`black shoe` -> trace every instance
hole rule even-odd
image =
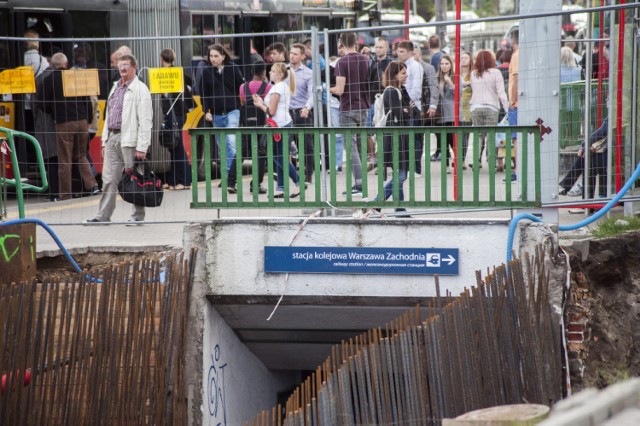
[[[102,192],[98,186],[97,185],[93,187],[89,191],[91,195],[97,195],[101,193]]]
[[[259,186],[258,186],[257,190],[259,194],[267,194],[267,190],[261,185]],[[252,192],[256,191],[255,190],[255,189],[252,185]]]
[[[362,187],[359,185],[354,185],[351,190],[350,193],[353,195],[361,195],[362,193]],[[343,195],[347,195],[347,191],[345,191],[344,190]]]
[[[48,201],[51,202],[59,202],[60,200],[59,196],[55,195],[51,195],[50,197],[49,195]]]
[[[84,221],[83,224],[88,225],[105,225],[109,223],[111,221],[109,220],[101,220],[96,218],[92,218]]]
[[[227,188],[228,193],[231,194],[236,194],[237,192],[237,190],[236,185],[232,185]]]
[[[396,215],[397,218],[411,218],[411,217],[408,213],[407,215],[407,210],[403,208],[397,208],[399,209],[395,209],[395,213],[405,213]]]

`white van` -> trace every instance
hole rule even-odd
[[[359,44],[372,46],[375,41],[375,37],[380,36],[384,36],[392,45],[396,40],[405,40],[405,30],[397,28],[383,30],[379,33],[374,31],[370,32],[358,32]],[[403,10],[381,10],[381,18],[379,26],[393,26],[404,25],[405,14]],[[411,41],[417,42],[421,44],[428,42],[429,34],[427,27],[420,27],[418,28],[410,28],[409,36]],[[411,14],[409,18],[409,24],[427,24],[426,20],[421,16]],[[369,15],[363,15],[358,18],[357,26],[360,28],[369,27]]]

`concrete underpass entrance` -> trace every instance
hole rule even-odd
[[[185,228],[184,250],[199,246],[193,290],[190,339],[187,356],[193,389],[192,413],[195,419],[201,414],[203,424],[239,424],[262,410],[268,410],[277,403],[278,394],[290,391],[327,359],[333,347],[369,330],[382,327],[420,304],[420,318],[426,318],[433,313],[433,302],[436,296],[435,278],[430,275],[396,274],[306,273],[265,273],[265,247],[311,247],[327,251],[346,247],[399,249],[411,247],[429,250],[436,248],[458,249],[458,275],[439,277],[441,295],[457,295],[476,284],[476,272],[504,262],[508,222],[499,220],[456,221],[382,220],[356,222],[334,219],[315,219],[302,226],[302,219],[238,219],[188,224]],[[521,243],[537,240],[528,233],[545,232],[542,225],[532,225],[520,239]],[[202,398],[202,411],[197,410],[199,393]]]

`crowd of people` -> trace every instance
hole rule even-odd
[[[516,29],[509,40],[502,40],[498,51],[461,52],[458,58],[442,50],[438,36],[431,36],[427,47],[405,40],[390,44],[384,37],[377,38],[374,46],[360,46],[355,32],[343,32],[338,39],[338,55],[325,62],[321,54],[319,64],[322,76],[323,112],[333,127],[373,127],[375,100],[382,95],[388,127],[454,126],[457,116],[459,125],[496,126],[503,116],[510,126],[517,124],[518,94],[518,33]],[[105,123],[102,139],[104,166],[100,190],[87,154],[87,144],[91,130],[95,133],[96,100],[89,97],[63,98],[60,71],[70,66],[66,56],[57,52],[49,61],[38,53],[38,45],[36,41],[27,45],[24,61],[34,69],[38,91],[28,106],[33,109],[36,135],[40,130],[50,184],[51,200],[65,200],[75,195],[71,187],[72,165],[77,165],[85,191],[94,195],[103,192],[99,211],[91,222],[108,222],[113,211],[121,169],[145,158],[151,141],[152,114],[150,90],[136,77],[137,61],[128,47],[120,47],[111,55],[111,68],[117,72],[109,78]],[[313,126],[315,102],[311,40],[304,40],[288,47],[278,41],[267,47],[262,55],[252,50],[250,67],[241,67],[226,46],[215,44],[208,47],[204,59],[196,66],[193,80],[186,75],[182,94],[161,95],[162,114],[167,116],[171,113],[180,129],[194,104],[193,94],[200,96],[206,127],[235,128],[249,125],[304,128]],[[277,173],[275,198],[285,197],[285,170],[297,189],[287,196],[297,197],[302,186],[312,183],[319,162],[341,174],[345,155],[349,156],[353,186],[343,193],[353,196],[361,195],[363,174],[378,168],[375,134],[351,132],[350,152],[344,152],[345,141],[342,134],[335,136],[335,161],[315,158],[314,136],[310,132],[302,137],[294,136],[288,141],[261,139],[259,144],[258,181],[250,183],[250,191],[266,194],[263,182],[267,165],[265,145],[273,144],[274,168]],[[455,158],[453,133],[448,133],[444,145],[436,132],[438,143],[433,155],[426,149],[426,161],[440,161],[451,175],[454,165],[461,171],[489,164],[494,155],[497,173],[505,170],[504,152],[482,134],[474,159],[468,159],[469,133],[462,136],[462,158]],[[398,199],[403,200],[402,185],[409,173],[409,138],[401,133],[396,147],[401,161],[393,162],[394,140],[386,133],[382,145],[384,162],[375,173],[383,173],[386,181],[389,167],[399,179]],[[165,189],[188,189],[191,185],[191,169],[182,143],[170,149],[171,169],[166,178]],[[230,132],[224,141],[216,140],[219,158],[225,158],[226,190],[231,194],[237,193],[236,155],[236,135]],[[577,55],[568,42],[561,52],[561,82],[577,81],[581,73]],[[417,133],[414,139],[415,175],[421,176],[425,149],[424,134]],[[87,68],[91,49],[85,44],[74,48],[74,66]],[[163,49],[158,57],[160,66],[173,67],[177,56],[171,49]],[[392,197],[393,181],[389,180],[375,200]],[[133,208],[131,222],[136,223],[144,220],[144,208]],[[503,181],[517,180],[515,156],[512,160],[512,175]],[[516,149],[516,134],[510,136],[514,156]],[[460,63],[460,77],[453,77],[458,59]],[[304,147],[304,158],[297,158],[297,151]],[[460,107],[455,111],[456,91]],[[324,81],[327,65],[330,78]]]

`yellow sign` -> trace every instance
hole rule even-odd
[[[100,95],[98,71],[97,69],[72,69],[62,71],[63,93],[65,97],[90,96],[96,96]]]
[[[149,86],[151,94],[174,93],[181,93],[184,89],[183,69],[179,67],[164,67],[162,68],[149,68],[149,79],[150,83]]]
[[[27,66],[23,66],[18,68],[2,71],[0,74],[0,94],[22,94],[35,93],[35,80],[33,67]]]
[[[10,129],[14,129],[15,111],[15,104],[12,102],[0,102],[0,127],[2,127]],[[4,132],[0,132],[0,137],[6,137],[6,134]]]

